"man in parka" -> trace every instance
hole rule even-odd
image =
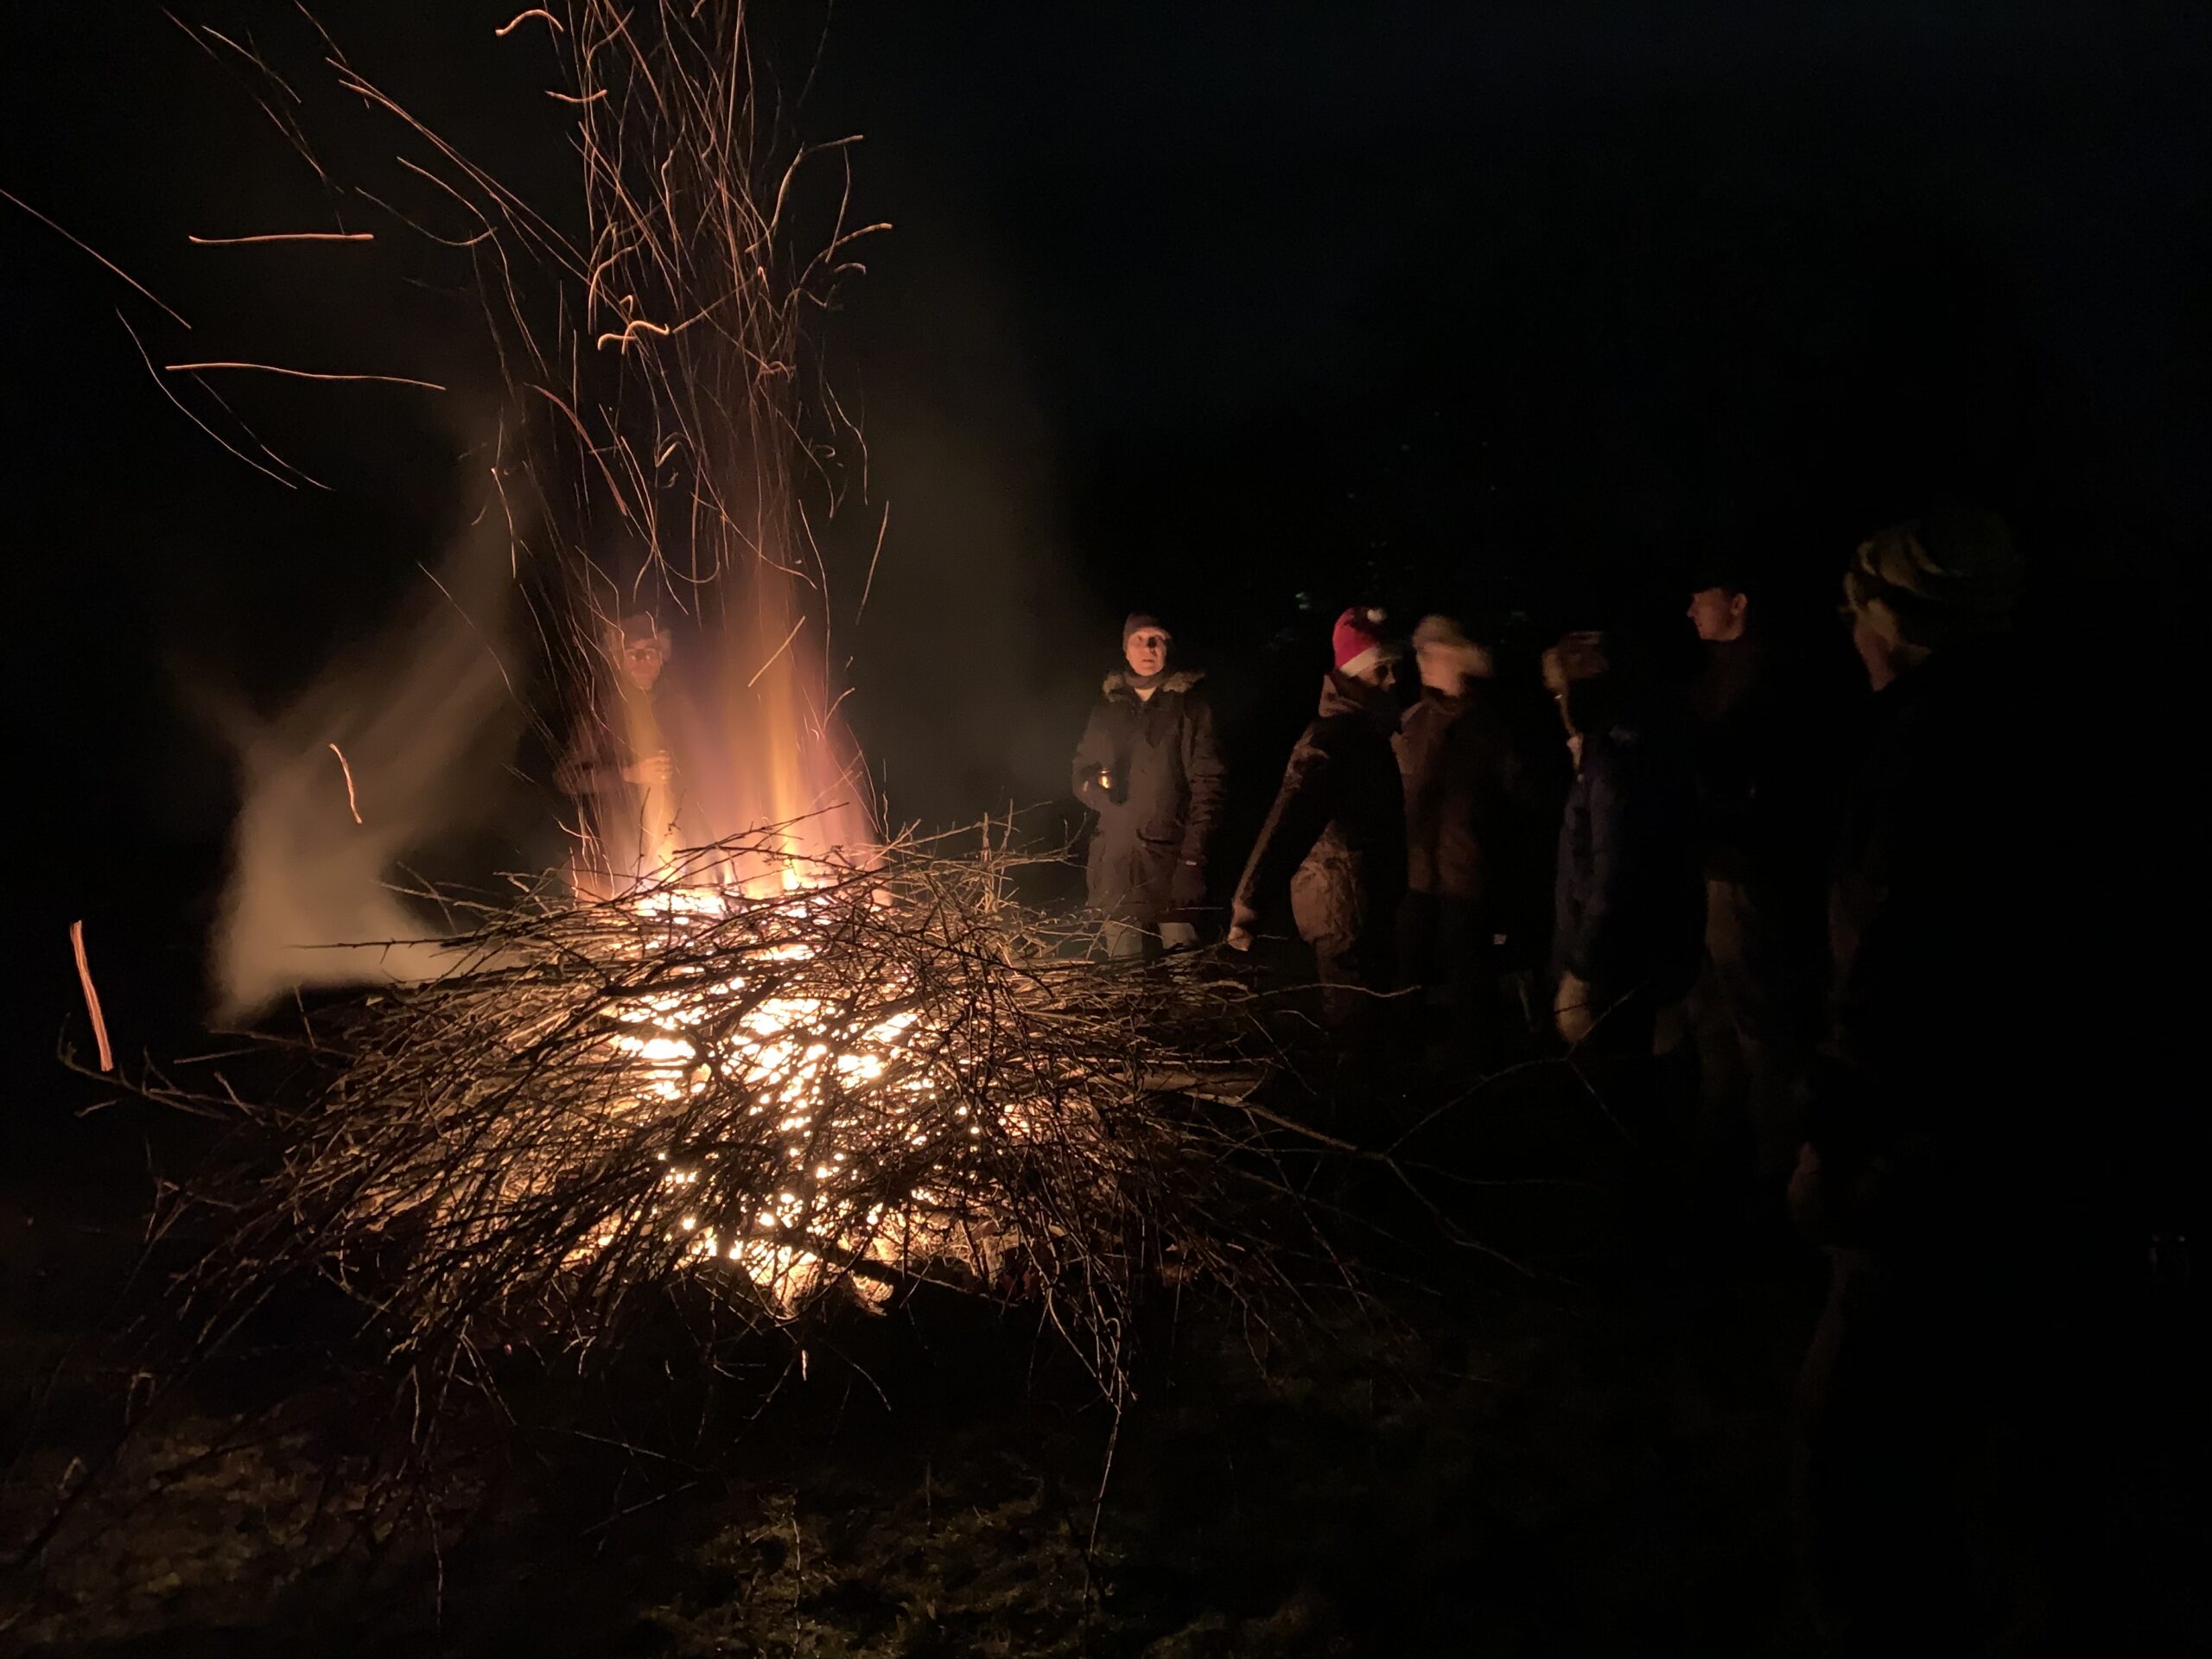
[[[1370,1030],[1376,994],[1390,989],[1394,971],[1395,918],[1406,887],[1407,847],[1403,788],[1391,741],[1399,723],[1394,670],[1398,653],[1382,635],[1382,612],[1356,607],[1344,612],[1332,628],[1332,666],[1322,683],[1318,714],[1294,747],[1280,791],[1244,869],[1235,895],[1229,944],[1249,950],[1264,908],[1287,887],[1297,931],[1314,949],[1327,1018],[1339,1026]]]
[[[1127,618],[1122,632],[1126,670],[1109,673],[1074,753],[1072,791],[1100,819],[1088,854],[1090,905],[1103,917],[1103,936],[1109,957],[1135,958],[1197,944],[1197,916],[1205,905],[1207,846],[1221,812],[1226,784],[1210,707],[1200,688],[1201,672],[1169,670],[1172,635],[1155,617],[1141,612]]]

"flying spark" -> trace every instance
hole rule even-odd
[[[442,392],[448,389],[442,385],[413,378],[372,373],[339,373],[304,371],[283,366],[239,361],[213,361],[164,365],[163,369],[169,372],[193,372],[219,370],[238,370],[268,372],[288,377],[324,381],[366,381],[410,385]]]
[[[100,1071],[104,1073],[114,1071],[114,1062],[101,1004],[91,975],[83,934],[83,923],[80,919],[72,923],[69,931],[77,970],[92,1025],[98,1049]]]
[[[188,242],[196,245],[232,245],[264,243],[308,241],[364,242],[374,240],[373,232],[310,232],[266,233],[232,237],[204,237],[188,234]]]
[[[493,31],[496,38],[504,38],[527,20],[534,17],[543,19],[553,30],[565,33],[558,18],[543,8],[527,10],[519,14],[507,23]]]
[[[359,810],[353,777],[347,760],[334,741],[327,745],[338,760],[345,782],[349,808],[356,825],[362,824],[364,821]]]

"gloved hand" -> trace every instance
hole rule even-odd
[[[1827,1209],[1824,1170],[1818,1151],[1808,1142],[1800,1147],[1797,1163],[1789,1179],[1787,1190],[1788,1211],[1802,1235],[1817,1240],[1823,1230]]]
[[[1556,1027],[1562,1039],[1573,1046],[1587,1039],[1594,1028],[1596,1014],[1590,983],[1570,973],[1562,974],[1554,996],[1554,1011]]]
[[[1169,890],[1169,907],[1173,912],[1188,912],[1203,906],[1205,897],[1205,867],[1200,860],[1185,859],[1179,862],[1171,877]]]
[[[1097,786],[1109,801],[1119,805],[1125,800],[1126,783],[1114,773],[1110,768],[1101,767],[1096,773]]]
[[[1240,951],[1249,951],[1255,941],[1255,932],[1260,919],[1258,913],[1249,906],[1240,904],[1232,906],[1231,924],[1225,941],[1231,948]]]

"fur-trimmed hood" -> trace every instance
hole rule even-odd
[[[1203,902],[1204,869],[1209,838],[1222,810],[1224,776],[1200,674],[1186,671],[1162,675],[1150,699],[1139,698],[1122,671],[1105,677],[1103,697],[1093,704],[1071,767],[1071,791],[1100,817],[1088,860],[1090,900],[1097,909],[1150,925],[1160,919],[1173,919]]]
[[[1195,688],[1205,677],[1204,671],[1181,670],[1166,672],[1155,690],[1185,693]],[[1109,673],[1102,683],[1102,694],[1109,698],[1122,694],[1135,698],[1136,693],[1131,683],[1132,677],[1127,670],[1118,670]]]

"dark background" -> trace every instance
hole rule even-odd
[[[1311,700],[1333,612],[1352,600],[1522,614],[1524,634],[1679,608],[1688,563],[1717,544],[1766,553],[1817,612],[1855,537],[1939,493],[1974,495],[2008,514],[2030,555],[2050,671],[2082,683],[2082,730],[2052,734],[2055,791],[2077,786],[2093,753],[2132,793],[2186,714],[2165,684],[2207,514],[2207,16],[2203,6],[1641,4],[1019,7],[852,0],[777,44],[809,137],[859,131],[856,213],[893,220],[823,338],[869,436],[869,505],[838,532],[864,556],[883,500],[893,515],[876,589],[849,642],[855,721],[896,815],[938,824],[1052,798],[1125,609],[1158,608],[1215,677],[1248,822]],[[30,9],[10,23],[0,181],[192,318],[191,335],[46,226],[0,201],[10,609],[22,978],[12,1019],[33,1061],[82,1029],[65,928],[82,916],[119,1048],[162,1052],[191,1027],[232,795],[224,711],[278,707],[322,659],[370,634],[472,510],[461,458],[493,388],[477,297],[358,200],[346,223],[378,232],[375,246],[192,249],[184,236],[332,226],[327,196],[250,98],[238,64],[210,59],[151,4]],[[519,7],[348,1],[316,10],[355,61],[499,176],[555,205],[573,194],[548,54],[491,31]],[[117,312],[150,350],[422,375],[454,391],[224,379],[239,413],[331,491],[285,490],[219,450],[162,398]],[[297,11],[274,0],[210,0],[190,15],[257,48],[290,81],[334,177],[389,177],[393,132],[339,95]],[[499,822],[523,845],[551,805],[541,792]],[[16,1129],[54,1109],[34,1068]]]

